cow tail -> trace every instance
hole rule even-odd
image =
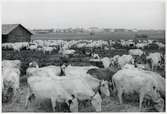
[[[31,88],[28,82],[28,91],[25,105],[25,109],[27,109],[29,105],[29,104],[32,100],[33,99],[35,98],[35,94],[33,93],[32,92]]]

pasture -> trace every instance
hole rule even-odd
[[[164,40],[165,36],[165,33],[163,31],[157,32],[159,31],[141,31],[137,32],[98,32],[93,35],[89,35],[91,34],[89,32],[83,33],[57,33],[41,34],[35,34],[32,36],[32,40],[118,40],[122,39],[124,40],[135,39],[135,35],[137,34],[141,35],[139,34],[144,34],[148,36],[148,39],[157,40]]]
[[[36,105],[38,103],[31,103],[33,104],[30,108],[26,109],[24,108],[27,91],[27,86],[26,82],[27,76],[26,78],[25,72],[28,67],[29,61],[30,63],[33,59],[34,60],[38,62],[40,67],[51,65],[59,65],[61,62],[61,55],[54,51],[51,53],[45,53],[38,51],[26,50],[22,50],[18,52],[11,50],[3,50],[2,53],[2,59],[19,60],[21,60],[22,64],[21,69],[21,76],[20,80],[21,86],[21,94],[18,95],[16,100],[11,102],[2,104],[2,111],[5,112],[52,112],[50,100],[48,99],[43,101],[40,105],[40,107]],[[102,112],[138,112],[138,103],[134,101],[136,101],[136,97],[130,97],[125,100],[124,104],[120,105],[118,102],[118,99],[112,96],[111,97],[107,97],[103,99],[102,106]],[[75,55],[73,55],[68,58],[68,62],[76,66],[88,66],[92,64],[89,62],[90,56],[88,56],[80,54],[80,50],[75,49],[77,50]],[[126,54],[128,53],[128,49],[123,49],[107,50],[103,50],[95,49],[97,50],[93,50],[101,56],[99,57],[112,57],[115,55],[121,55]],[[93,107],[91,106],[89,102],[85,105],[84,106],[81,102],[79,105],[79,112],[93,112],[95,111]],[[163,52],[166,50],[162,49],[146,49],[143,51],[150,52]],[[152,107],[148,107],[144,109],[142,110],[144,111],[155,111]],[[61,110],[57,110],[57,112],[62,111],[60,112],[65,112],[67,111],[64,105],[62,104],[63,109]],[[164,74],[164,69],[162,69],[158,72]]]

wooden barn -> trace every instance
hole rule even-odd
[[[17,42],[28,42],[32,39],[31,38],[32,33],[30,31],[20,24],[3,24],[2,27],[2,43],[12,42],[10,43]]]

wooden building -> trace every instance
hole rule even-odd
[[[31,38],[32,33],[30,31],[20,24],[3,24],[2,27],[2,43],[12,42],[10,43],[17,42],[28,42],[32,39]]]

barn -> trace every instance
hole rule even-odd
[[[31,38],[32,33],[30,31],[20,24],[2,24],[2,43],[12,42],[10,43],[17,42],[28,42],[32,39]]]

